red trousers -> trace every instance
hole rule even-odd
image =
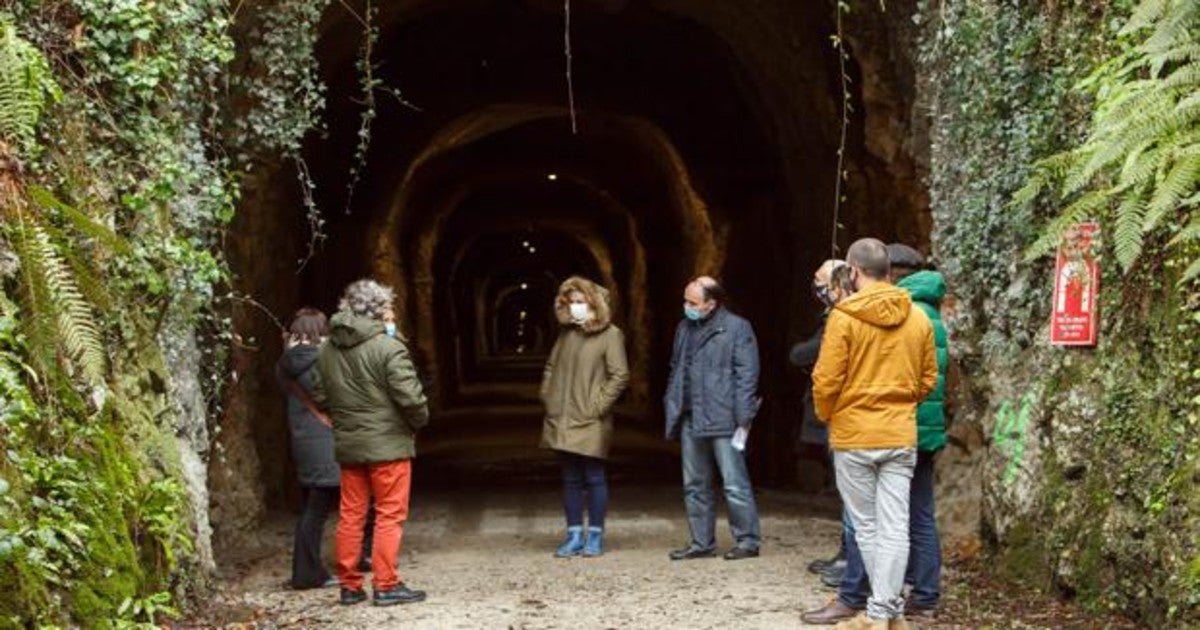
[[[342,587],[355,590],[362,589],[364,577],[357,567],[361,551],[364,525],[371,494],[375,496],[376,513],[372,559],[373,585],[374,590],[388,590],[401,582],[397,567],[404,523],[407,519],[411,484],[411,459],[391,462],[360,465],[342,465],[341,470],[341,490],[340,513],[336,534],[337,575]]]

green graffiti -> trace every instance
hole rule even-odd
[[[1005,486],[1011,485],[1023,463],[1026,445],[1026,437],[1029,426],[1029,420],[1036,402],[1036,395],[1030,391],[1021,398],[1019,409],[1014,411],[1012,404],[1007,401],[1001,404],[997,414],[993,438],[994,446],[1008,458],[1002,480]]]

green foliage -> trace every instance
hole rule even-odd
[[[180,325],[220,321],[209,310],[217,285],[228,277],[219,246],[237,199],[237,184],[219,136],[225,70],[234,57],[226,3],[220,0],[172,0],[150,3],[133,0],[21,0],[8,4],[16,36],[43,59],[39,70],[61,93],[43,92],[61,103],[20,127],[31,145],[22,172],[0,171],[0,234],[18,256],[18,274],[0,278],[0,501],[0,582],[7,592],[0,600],[0,626],[145,627],[175,615],[194,572],[191,509],[180,480],[174,411],[162,386],[163,358],[158,336],[165,321]],[[14,36],[5,21],[5,42]]]
[[[49,104],[61,97],[61,93],[52,75],[47,61],[40,51],[18,35],[8,15],[0,13],[0,138],[23,154],[33,148],[36,126],[43,112]]]
[[[167,592],[161,592],[139,599],[126,599],[117,611],[119,617],[114,625],[117,630],[153,630],[160,627],[156,622],[161,616],[178,619],[180,612],[171,605],[171,594]]]
[[[1109,229],[1116,259],[1126,271],[1139,259],[1150,236],[1161,229],[1174,236],[1167,247],[1182,248],[1197,241],[1200,225],[1200,159],[1200,3],[1196,0],[1144,0],[1120,32],[1125,38],[1141,37],[1127,51],[1100,65],[1080,86],[1095,98],[1095,112],[1087,139],[1078,147],[1040,161],[1028,184],[1013,197],[1015,205],[1027,204],[1049,189],[1070,203],[1026,253],[1032,258],[1054,250],[1065,228],[1086,218],[1099,217]],[[1200,258],[1195,258],[1180,277],[1183,283],[1200,276]]]
[[[22,287],[30,316],[25,319],[28,336],[35,341],[34,353],[43,374],[56,371],[56,356],[64,356],[72,360],[66,367],[74,368],[88,385],[95,388],[103,388],[107,363],[101,335],[93,318],[91,307],[81,294],[67,265],[43,228],[19,220],[4,231],[21,261]]]
[[[234,143],[250,152],[243,159],[272,156],[299,157],[303,139],[311,131],[325,128],[321,117],[325,104],[325,87],[319,79],[315,48],[318,24],[329,0],[283,0],[275,3],[250,5],[245,10],[254,12],[240,18],[247,28],[244,68],[232,78],[233,84],[250,103],[249,109],[229,122],[234,127],[230,137]]]
[[[1087,607],[1131,613],[1151,625],[1188,627],[1200,619],[1200,597],[1187,577],[1200,534],[1200,499],[1193,481],[1200,451],[1200,293],[1177,282],[1200,253],[1185,222],[1196,192],[1181,189],[1190,131],[1164,112],[1122,110],[1112,107],[1124,81],[1161,81],[1176,110],[1190,97],[1171,90],[1194,80],[1180,69],[1192,62],[1193,48],[1170,49],[1186,29],[1178,19],[1149,34],[1129,25],[1160,18],[1144,11],[1131,19],[1132,3],[1071,2],[1048,4],[990,0],[970,3],[940,3],[923,18],[927,27],[922,62],[932,71],[934,136],[930,178],[936,254],[953,281],[959,306],[948,322],[954,333],[953,352],[967,368],[964,400],[981,402],[955,421],[978,422],[989,435],[1005,401],[1016,401],[1027,392],[1044,392],[1037,412],[1030,418],[1024,465],[1013,474],[1010,442],[993,443],[984,470],[985,520],[996,532],[998,563],[1007,574],[1076,595]],[[1101,343],[1095,351],[1049,348],[1045,336],[1052,284],[1048,266],[1025,252],[1058,244],[1056,230],[1085,215],[1105,222],[1104,256],[1139,261],[1128,268],[1104,263],[1100,297]],[[1092,143],[1101,119],[1109,139],[1120,128],[1137,132],[1144,141],[1117,148]],[[1162,8],[1194,7],[1196,3],[1160,2]],[[1026,185],[1041,178],[1045,191]],[[1048,193],[1072,189],[1065,199]],[[1162,64],[1143,62],[1158,53]]]

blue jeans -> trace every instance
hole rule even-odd
[[[910,598],[912,607],[927,609],[937,608],[940,598],[941,558],[940,542],[935,515],[934,488],[934,463],[936,452],[918,452],[918,460],[912,483],[910,499],[910,551],[907,570],[907,581],[913,585]]]
[[[584,493],[586,487],[588,502],[588,526],[603,528],[605,520],[608,498],[608,491],[603,460],[572,453],[559,452],[562,464],[563,496],[563,505],[568,526],[582,526],[583,522]]]
[[[691,546],[708,551],[716,548],[715,532],[716,510],[713,487],[715,466],[720,472],[728,511],[731,531],[738,547],[749,550],[758,550],[761,538],[758,514],[744,455],[732,447],[730,437],[700,437],[692,435],[689,421],[685,420],[681,433],[684,497],[691,535]]]
[[[934,463],[935,453],[919,451],[910,492],[910,547],[905,582],[912,585],[910,603],[914,608],[935,609],[940,601],[941,551],[935,515],[934,488]],[[847,567],[839,591],[838,598],[844,605],[858,609],[865,608],[871,589],[856,540],[854,528],[848,513],[843,511],[843,537],[846,547]]]

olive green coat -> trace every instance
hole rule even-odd
[[[388,462],[409,459],[415,456],[415,436],[418,430],[427,424],[429,417],[424,392],[404,343],[386,335],[383,321],[339,313],[331,319],[331,335],[317,357],[317,377],[313,382],[312,395],[315,402],[327,410],[333,425],[336,460],[341,464],[362,464]]]
[[[589,281],[578,278],[573,278],[564,283],[556,303],[556,312],[562,328],[546,364],[541,389],[541,398],[546,410],[541,447],[598,458],[607,458],[611,446],[613,429],[612,408],[625,388],[629,378],[623,333],[611,323],[611,312],[606,292]],[[593,308],[593,318],[581,325],[572,322],[569,313],[567,294],[576,290],[582,291]]]

